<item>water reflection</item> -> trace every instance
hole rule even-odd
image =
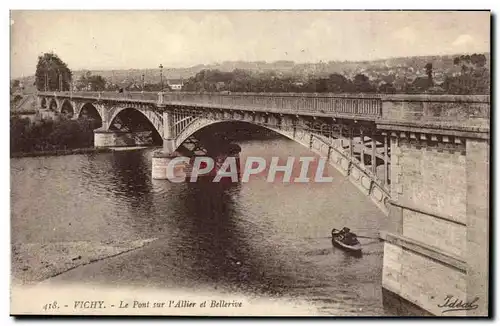
[[[132,151],[128,152],[124,151],[118,151],[109,157],[111,164],[110,172],[114,180],[115,192],[122,194],[129,200],[136,201],[148,200],[151,194],[152,187],[150,182],[147,182],[150,176],[150,166],[151,164],[147,157],[140,151]]]
[[[360,307],[364,314],[383,314],[380,285],[382,254],[381,243],[362,240],[364,254],[362,258],[354,257],[332,246],[329,236],[332,227],[348,225],[355,231],[367,228],[361,235],[373,235],[380,224],[382,214],[352,185],[337,173],[331,185],[297,185],[267,184],[264,176],[249,183],[212,183],[205,179],[195,183],[171,183],[165,180],[151,180],[151,150],[37,159],[27,158],[12,160],[12,229],[14,241],[27,241],[31,242],[117,239],[123,241],[141,238],[159,238],[156,242],[143,249],[110,259],[60,276],[72,282],[96,281],[105,284],[152,286],[166,288],[183,287],[194,290],[204,287],[243,292],[254,295],[293,296],[313,302],[326,312],[360,313]],[[281,156],[311,154],[305,149],[289,141],[244,142],[242,156],[276,155]]]

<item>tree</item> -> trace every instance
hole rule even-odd
[[[347,92],[351,91],[352,88],[351,83],[347,78],[342,75],[336,73],[329,75],[328,90],[330,92],[339,93],[343,92]]]
[[[100,75],[93,75],[89,78],[89,82],[91,90],[92,91],[101,91],[105,90],[106,86],[106,80]]]
[[[107,83],[105,79],[100,75],[92,75],[90,71],[84,71],[80,77],[77,83],[77,88],[79,89],[93,91],[102,91],[106,89],[106,85]]]
[[[428,83],[431,87],[433,84],[433,67],[432,63],[428,63],[425,65],[426,73],[426,74],[428,78]]]
[[[353,78],[354,89],[356,92],[365,93],[375,92],[376,88],[370,83],[369,77],[363,74],[358,74]]]
[[[20,85],[20,81],[17,79],[15,79],[11,81],[10,86],[10,94],[14,94],[18,89]]]
[[[454,58],[453,63],[458,66],[461,66],[461,76],[447,77],[442,85],[447,93],[456,94],[489,94],[490,90],[490,74],[489,69],[486,65],[487,59],[484,54],[475,54],[469,55],[462,55]]]
[[[423,93],[427,91],[432,86],[429,79],[425,77],[417,77],[407,89],[407,92],[412,93]]]
[[[478,68],[482,68],[486,65],[487,59],[485,55],[483,54],[477,54],[475,53],[471,55],[460,55],[462,56],[455,57],[453,61],[454,65],[461,65],[462,70],[462,74],[470,73],[474,71],[474,70]]]
[[[43,55],[39,56],[35,74],[35,85],[38,91],[54,91],[58,90],[63,91],[69,90],[72,78],[72,72],[62,60],[54,53],[44,53]]]

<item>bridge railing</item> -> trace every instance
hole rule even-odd
[[[457,125],[463,124],[485,126],[489,125],[490,107],[490,100],[488,95],[462,95],[400,94],[388,95],[366,94],[295,93],[217,93],[171,92],[160,93],[152,92],[127,92],[123,93],[113,92],[46,92],[38,95],[77,97],[98,99],[125,100],[152,102],[165,105],[209,107],[283,113],[290,113],[339,116],[347,116],[363,118],[424,123],[442,123]]]
[[[328,114],[340,114],[360,116],[380,117],[382,113],[382,102],[380,96],[373,94],[368,95],[360,94],[337,94],[283,93],[230,93],[226,94],[218,93],[172,92],[159,93],[153,92],[129,92],[121,93],[108,91],[106,92],[73,92],[43,93],[49,96],[79,97],[99,99],[136,100],[166,104],[219,107],[224,108],[280,112]]]
[[[158,92],[126,92],[120,93],[112,91],[105,91],[101,92],[91,91],[79,91],[77,92],[47,92],[39,93],[39,95],[67,97],[71,98],[76,97],[84,98],[120,100],[139,100],[143,101],[154,102],[158,101]]]
[[[260,110],[280,112],[339,114],[367,116],[380,116],[382,103],[380,97],[376,95],[355,95],[307,94],[269,93],[233,93],[229,94],[207,93],[170,92],[168,93],[163,93],[163,104],[210,106],[246,109],[251,110]]]

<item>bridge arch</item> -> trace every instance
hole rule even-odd
[[[65,99],[62,102],[61,108],[60,109],[60,113],[66,116],[73,117],[75,113],[73,106],[69,100]]]
[[[312,133],[298,130],[294,133],[292,129],[272,127],[268,125],[247,121],[234,119],[226,120],[214,120],[202,117],[196,119],[183,130],[175,139],[175,148],[177,149],[188,138],[198,132],[210,126],[235,122],[241,122],[260,127],[270,131],[272,131],[287,138],[295,141],[302,145],[311,149],[322,152],[328,149],[329,143],[326,138],[326,137]],[[323,140],[323,144],[321,144],[317,141],[312,143],[315,145],[311,148],[310,141],[311,135]]]
[[[107,129],[120,131],[133,132],[152,131],[152,135],[153,143],[161,143],[163,140],[163,129],[158,128],[159,121],[154,119],[147,110],[142,110],[132,107],[121,107],[113,112],[109,120]]]
[[[134,111],[135,112],[140,113],[142,117],[144,117],[153,127],[158,135],[163,139],[163,131],[164,133],[163,124],[163,119],[161,115],[155,111],[139,109],[134,107],[130,107],[124,106],[126,107],[120,107],[114,110],[111,114],[109,118],[109,124],[108,129],[112,126],[117,117],[127,111],[127,112],[135,115]],[[138,114],[136,117],[140,117]]]
[[[44,96],[43,98],[42,96],[40,104],[42,109],[46,109],[48,106],[47,100]]]
[[[96,121],[96,123],[97,127],[101,127],[103,123],[103,119],[99,111],[92,103],[88,102],[82,105],[77,112],[76,117],[77,115],[77,119],[88,119]]]
[[[206,117],[198,117],[189,124],[179,133],[175,139],[174,146],[176,150],[189,138],[201,130],[213,125],[234,122],[243,122],[272,131],[296,142],[303,146],[308,148],[314,153],[327,158],[328,163],[349,179],[359,190],[370,198],[383,213],[388,214],[390,195],[390,191],[386,185],[362,163],[353,156],[344,148],[343,143],[339,139],[327,137],[323,135],[303,129],[293,129],[293,126],[280,127],[253,121],[248,121],[236,119],[219,120]]]
[[[52,98],[49,100],[48,109],[55,111],[59,111],[58,108],[58,103],[55,98]]]

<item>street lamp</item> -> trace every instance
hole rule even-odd
[[[163,92],[163,78],[162,73],[163,65],[161,64],[159,65],[160,71],[161,87],[161,92]]]
[[[49,69],[49,74],[47,75],[47,79],[48,89],[50,92],[51,85],[50,80],[51,78],[52,80],[52,76],[50,76],[50,78],[49,80],[49,75],[51,75],[52,75],[52,56],[50,56],[49,59],[49,66],[48,71]]]
[[[59,69],[57,69],[58,77],[58,87],[60,92],[64,91],[63,90],[63,78],[62,78],[63,76]]]
[[[144,92],[144,87],[145,75],[143,72],[142,77],[142,92]]]
[[[48,75],[49,69],[48,64],[45,60],[44,65],[45,70],[44,83],[44,89],[46,93],[48,90]]]

